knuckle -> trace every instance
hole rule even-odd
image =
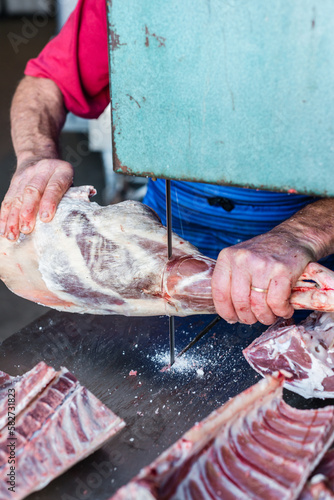
[[[248,262],[250,258],[251,254],[251,253],[248,249],[242,248],[235,250],[234,259],[237,265],[239,266]]]
[[[286,265],[282,262],[275,261],[272,266],[273,275],[276,276],[280,277],[281,280],[283,276],[285,276],[290,273],[289,272]]]
[[[250,303],[249,299],[242,297],[233,297],[233,302],[235,306],[236,306],[241,310],[250,310]]]
[[[1,206],[1,211],[4,212],[8,212],[10,209],[12,204],[12,200],[9,200],[11,201],[5,199],[2,203]]]
[[[217,260],[215,268],[216,273],[220,271],[220,272],[224,269],[225,269],[228,264],[230,260],[230,251],[229,253],[228,249],[223,249],[219,254]]]
[[[21,210],[20,215],[20,219],[29,220],[33,217],[36,210],[35,205],[31,206],[25,207]]]
[[[253,259],[253,267],[256,271],[257,276],[261,275],[263,276],[268,274],[268,262],[267,260],[263,258],[258,258],[260,257],[256,256]]]
[[[214,302],[221,303],[225,303],[228,297],[228,294],[220,288],[217,286],[212,286],[212,294]]]
[[[251,290],[250,297],[250,302],[252,306],[257,307],[263,307],[268,301],[267,293],[263,293],[253,290]]]
[[[64,190],[66,190],[72,185],[73,181],[73,175],[66,175],[61,178],[63,179],[61,179]]]
[[[275,308],[280,307],[281,303],[281,301],[276,297],[268,297],[267,300],[268,305],[270,308],[275,307]]]
[[[252,303],[251,306],[251,308],[253,312],[257,317],[262,316],[265,314],[265,309],[266,311],[267,307],[265,304],[260,304]]]
[[[41,159],[33,165],[33,167],[38,168],[44,168],[49,169],[52,164],[53,160],[48,158],[43,158]]]
[[[269,307],[282,308],[287,306],[289,301],[287,300],[289,299],[285,299],[276,294],[274,294],[272,295],[267,297],[267,302],[269,306]]]
[[[56,160],[48,158],[42,158],[33,164],[29,167],[27,168],[31,168],[31,171],[36,172],[48,173],[54,169],[54,162],[59,160]]]
[[[262,298],[261,302],[258,302],[251,300],[251,309],[256,316],[258,317],[260,316],[264,316],[268,311],[269,304],[267,303],[265,299],[263,300]]]
[[[40,190],[37,186],[30,184],[24,188],[24,194],[30,196],[30,197],[34,196],[34,198],[37,194],[37,196],[41,196],[41,194],[42,194]]]
[[[52,179],[54,180],[50,181],[46,188],[46,191],[56,194],[61,194],[63,193],[65,188],[65,184],[62,179]]]
[[[60,160],[56,159],[58,160],[51,160],[51,163],[48,164],[48,171],[50,171],[50,166],[52,167],[51,170],[52,171],[54,175],[63,175],[66,177],[72,176],[70,177],[73,178],[74,170],[73,166],[68,162],[66,161]]]
[[[227,247],[222,250],[221,251],[218,257],[218,261],[219,260],[224,263],[224,262],[228,264],[233,263],[238,259],[242,260],[247,258],[248,254],[250,253],[248,249],[242,248],[240,248],[236,245],[228,247]]]
[[[62,163],[60,167],[60,171],[62,171],[67,175],[73,175],[74,169],[72,165],[68,162],[62,162]]]
[[[231,253],[231,247],[227,247],[223,249],[222,249],[219,254],[218,259],[222,259],[226,257],[224,256],[229,256]]]
[[[8,217],[7,220],[7,225],[9,230],[10,230],[14,227],[15,229],[18,224],[19,217],[19,213],[17,212],[11,212]]]
[[[20,209],[22,205],[22,197],[20,196],[16,196],[12,201],[11,205],[11,209]]]

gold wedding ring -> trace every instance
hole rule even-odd
[[[254,286],[251,286],[251,290],[262,293],[267,293],[268,291],[268,289],[259,288]]]

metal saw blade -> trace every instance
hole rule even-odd
[[[171,181],[166,179],[166,213],[167,229],[167,233],[168,259],[172,258],[172,220],[171,197]],[[174,317],[170,315],[169,320],[169,329],[170,351],[170,365],[173,365],[175,360],[175,324]]]

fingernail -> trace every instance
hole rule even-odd
[[[15,237],[13,233],[8,233],[7,238],[8,239],[12,241],[16,240],[15,239]]]
[[[48,219],[49,217],[49,213],[47,212],[43,212],[41,216],[41,219]]]
[[[30,227],[28,226],[22,226],[21,229],[22,232],[26,232],[30,231]]]

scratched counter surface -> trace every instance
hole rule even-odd
[[[131,318],[116,316],[79,315],[52,311],[4,341],[0,348],[0,369],[12,375],[22,374],[42,360],[57,369],[64,365],[96,396],[126,422],[126,427],[98,451],[73,467],[42,490],[29,496],[29,500],[107,500],[122,486],[178,439],[182,434],[212,411],[254,383],[260,378],[243,358],[242,350],[266,328],[262,325],[246,326],[241,324],[229,325],[222,320],[203,338],[181,358],[174,368],[165,372],[160,371],[168,362],[169,354],[168,321],[166,317]],[[215,316],[194,316],[185,318],[176,318],[176,350],[180,351]],[[286,400],[295,406],[308,407],[311,403],[288,392]]]

